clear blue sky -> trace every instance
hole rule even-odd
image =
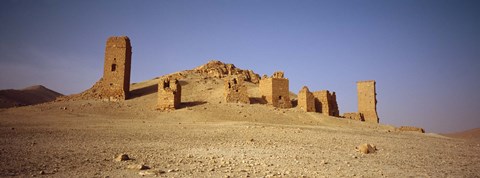
[[[377,80],[378,112],[382,123],[396,125],[411,125],[423,127],[429,132],[450,132],[480,127],[480,1],[435,0],[321,1],[243,0],[193,1],[115,1],[5,0],[0,2],[0,89],[25,87],[35,84],[42,84],[57,91],[67,94],[78,93],[92,86],[102,75],[105,40],[111,35],[128,35],[133,45],[132,82],[142,81],[180,70],[189,69],[215,59],[234,64],[238,67],[270,75],[277,70],[284,70],[290,81],[291,91],[297,92],[304,84],[312,90],[326,89],[336,92],[341,113],[357,111],[356,80]]]

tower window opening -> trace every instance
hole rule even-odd
[[[112,73],[114,71],[116,71],[116,64],[112,64],[111,69]]]

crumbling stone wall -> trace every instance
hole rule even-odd
[[[363,115],[360,113],[357,112],[353,113],[344,113],[343,117],[347,119],[362,121],[364,121]]]
[[[315,100],[315,107],[316,112],[322,113],[325,115],[330,116],[334,116],[339,117],[339,112],[338,105],[336,100],[336,96],[335,92],[330,93],[328,90],[320,90],[322,91],[317,91],[313,92],[313,93]]]
[[[239,75],[232,75],[225,78],[224,89],[224,93],[225,101],[228,103],[241,103],[250,104],[250,100],[249,99],[246,85],[243,84],[244,79],[243,76]]]
[[[289,95],[289,81],[287,78],[283,78],[284,74],[280,70],[279,72],[275,72],[273,76],[269,78],[270,77],[265,77],[260,80],[259,87],[262,98],[266,100],[269,105],[280,108],[291,108],[292,106]]]
[[[181,85],[180,85],[178,80],[174,79],[171,80],[168,78],[165,79],[160,81],[158,87],[158,102],[157,109],[162,110],[174,110],[179,108],[181,103]]]
[[[315,112],[315,98],[313,94],[309,91],[308,87],[304,86],[303,87],[299,92],[297,96],[298,98],[298,107],[302,110],[308,112]]]
[[[376,97],[376,91],[375,86],[376,82],[373,80],[369,80],[371,81],[358,81],[357,83],[358,105],[358,112],[363,114],[364,119],[366,122],[370,122],[379,123],[379,119],[377,113],[376,106],[377,102]]]
[[[402,126],[400,127],[396,130],[401,131],[409,131],[416,132],[425,133],[424,129],[419,127],[407,126]]]

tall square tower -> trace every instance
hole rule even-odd
[[[375,87],[376,83],[373,79],[368,81],[358,81],[357,83],[358,105],[358,112],[362,114],[366,122],[370,122],[379,123],[379,119],[377,113],[376,106],[377,102],[376,97],[376,89]]]
[[[103,81],[102,82],[102,96],[107,99],[114,100],[124,100],[128,98],[130,82],[131,61],[132,49],[129,38],[125,36],[115,37],[109,37],[106,43],[104,65]]]

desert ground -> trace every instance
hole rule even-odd
[[[452,138],[433,133],[399,132],[392,126],[362,122],[325,116],[320,113],[306,113],[297,108],[277,109],[254,101],[260,97],[257,84],[247,83],[253,104],[223,103],[223,79],[210,78],[197,74],[191,74],[180,80],[182,88],[182,107],[174,111],[156,111],[158,78],[131,85],[132,98],[125,101],[113,102],[90,100],[68,100],[0,110],[0,158],[0,176],[36,177],[244,177],[480,177],[480,142],[473,140]],[[374,144],[377,149],[375,153],[365,154],[359,152],[354,148],[365,143]],[[126,153],[131,159],[123,161],[115,161],[116,156]]]

